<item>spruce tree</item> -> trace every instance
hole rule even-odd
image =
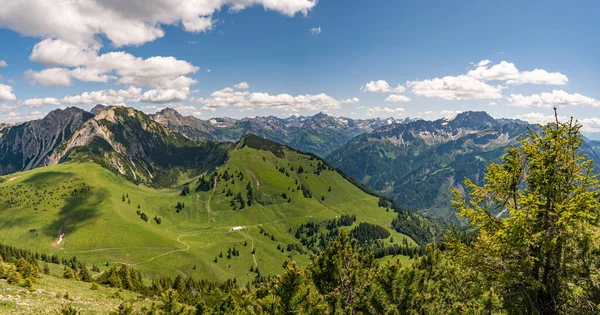
[[[454,204],[461,216],[469,221],[478,233],[476,241],[471,245],[455,237],[449,242],[451,257],[464,266],[480,274],[483,288],[493,286],[497,292],[501,292],[505,309],[511,312],[519,312],[549,314],[567,313],[571,310],[576,310],[580,313],[597,313],[600,302],[600,284],[596,279],[600,278],[599,225],[598,179],[593,170],[593,162],[581,153],[583,137],[580,133],[581,125],[575,121],[560,122],[557,115],[555,122],[546,125],[538,132],[532,128],[520,142],[520,146],[509,148],[499,163],[491,163],[487,168],[484,186],[480,187],[465,179],[465,184],[469,192],[467,197],[454,190]]]

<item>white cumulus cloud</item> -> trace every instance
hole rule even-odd
[[[36,44],[30,56],[31,60],[52,67],[39,71],[28,70],[26,75],[32,83],[54,86],[61,85],[71,85],[73,79],[85,82],[107,82],[115,80],[117,84],[144,86],[161,89],[170,89],[189,94],[189,87],[197,82],[188,76],[198,71],[198,67],[186,61],[169,56],[156,56],[144,59],[122,51],[115,51],[102,54],[98,54],[98,48],[90,47],[82,47],[57,39],[46,39]]]
[[[17,104],[0,104],[0,112],[13,111],[19,108],[19,105]]]
[[[390,102],[399,103],[403,103],[411,101],[412,100],[408,97],[404,95],[392,94],[393,95],[389,95],[385,100],[385,101]]]
[[[375,81],[371,81],[367,83],[359,89],[363,92],[387,93],[391,92],[398,93],[403,93],[407,90],[406,89],[403,85],[397,85],[397,87],[396,88],[392,88],[387,81],[383,80],[379,80]]]
[[[71,77],[70,70],[63,68],[49,68],[38,72],[38,71],[29,70],[25,72],[26,78],[33,84],[38,83],[47,86],[67,86],[71,85]]]
[[[544,85],[564,85],[568,83],[568,79],[566,75],[558,72],[551,72],[541,69],[536,69],[532,71],[521,71],[512,63],[505,61],[495,64],[488,60],[482,60],[477,65],[475,69],[469,71],[467,75],[475,79],[483,81],[505,81],[509,84],[527,84],[525,83]]]
[[[371,81],[367,83],[363,86],[361,87],[361,91],[366,92],[379,92],[377,93],[390,92],[391,88],[387,81],[383,80],[378,80],[376,81]]]
[[[188,94],[186,92],[174,89],[155,89],[144,92],[141,98],[141,102],[162,103],[178,102],[186,99]]]
[[[19,112],[11,111],[1,116],[1,121],[7,122],[10,123],[18,123],[33,120],[39,119],[43,118],[46,114],[39,111],[27,112]]]
[[[499,80],[503,81],[511,79],[515,79],[519,77],[519,71],[514,64],[509,62],[503,61],[490,67],[491,62],[487,60],[480,61],[475,69],[468,72],[467,75],[476,79],[485,81],[492,80]]]
[[[10,86],[2,84],[0,84],[0,101],[9,101],[16,100],[16,97],[12,90],[14,89]]]
[[[209,98],[199,98],[197,101],[204,104],[203,111],[215,111],[216,109],[230,107],[230,106],[237,107],[244,110],[259,109],[287,111],[295,112],[300,111],[320,111],[340,108],[340,101],[323,93],[317,94],[307,94],[294,96],[286,93],[272,95],[268,93],[260,92],[241,91],[228,87],[212,93]]]
[[[449,76],[420,81],[410,81],[407,83],[413,94],[429,97],[436,97],[448,100],[463,100],[486,99],[497,99],[502,98],[502,88],[499,86],[493,86],[469,76],[462,75],[460,76]]]
[[[548,71],[541,69],[534,69],[536,70],[521,72],[516,79],[510,80],[506,83],[511,84],[522,84],[527,83],[545,85],[564,85],[568,83],[568,79],[566,75],[558,72],[549,73]]]
[[[375,116],[382,113],[389,114],[393,116],[399,116],[403,114],[404,114],[404,108],[399,107],[397,108],[384,107],[374,106],[376,107],[371,107],[367,109],[367,115],[370,116]]]
[[[541,113],[533,112],[528,113],[515,116],[514,118],[526,121],[530,123],[537,124],[545,124],[557,121],[555,115],[548,115]],[[600,132],[600,118],[596,117],[589,117],[577,121],[582,124],[582,131],[587,132]],[[558,116],[558,120],[562,122],[568,121],[571,118],[564,116]]]
[[[239,83],[234,85],[233,87],[237,89],[247,89],[249,88],[249,84],[246,82],[241,82]]]
[[[352,98],[350,98],[342,100],[340,100],[340,103],[343,104],[355,104],[360,102],[360,99],[356,97]]]
[[[98,34],[103,36],[116,47],[127,45],[141,45],[166,35],[161,25],[181,25],[186,32],[201,32],[211,30],[215,24],[213,14],[227,7],[231,11],[240,11],[250,6],[259,5],[268,10],[277,12],[291,17],[297,14],[305,15],[317,4],[316,0],[207,0],[188,0],[174,1],[170,0],[136,1],[97,0],[75,1],[52,0],[21,0],[4,2],[0,10],[0,27],[8,28],[26,36],[56,38],[84,47],[101,45]]]
[[[85,92],[81,94],[72,96],[66,96],[59,100],[61,104],[68,104],[79,105],[94,104],[117,105],[124,105],[128,102],[138,102],[142,94],[142,89],[131,86],[128,89],[116,90],[111,89],[94,91],[90,92]]]
[[[517,94],[513,94],[507,99],[512,106],[530,108],[528,107],[548,108],[570,106],[579,106],[600,107],[600,101],[590,97],[584,96],[578,93],[571,94],[561,90],[554,90],[551,92],[546,92],[538,94],[527,95]]]
[[[21,103],[22,105],[33,108],[42,106],[47,105],[54,105],[58,106],[62,104],[61,103],[58,99],[50,97],[45,97],[47,98],[33,98],[25,100]]]

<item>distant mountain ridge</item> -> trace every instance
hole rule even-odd
[[[334,117],[323,113],[319,113],[313,116],[293,116],[286,118],[280,118],[272,116],[237,119],[227,118],[214,118],[207,120],[202,120],[192,116],[183,116],[174,109],[166,108],[152,115],[155,120],[171,130],[179,132],[192,140],[217,141],[221,142],[228,141],[233,142],[237,141],[247,134],[253,134],[289,145],[301,151],[314,153],[320,156],[325,156],[346,143],[354,137],[362,133],[368,132],[385,125],[403,121],[392,118],[353,119],[341,117]]]
[[[233,143],[250,134],[284,144],[300,151],[325,156],[334,165],[364,185],[391,198],[400,205],[433,217],[456,222],[457,218],[450,205],[450,187],[460,188],[465,176],[480,184],[487,162],[500,158],[507,146],[517,144],[518,137],[537,126],[513,119],[495,119],[484,112],[464,112],[452,118],[444,118],[433,121],[419,120],[372,119],[356,120],[319,113],[313,116],[292,116],[288,118],[262,117],[238,119],[214,118],[207,121],[179,114],[175,109],[165,109],[151,115],[126,107],[98,105],[92,109],[93,114],[77,108],[52,111],[44,118],[17,125],[0,125],[0,175],[56,164],[75,159],[92,160],[136,182],[162,187],[171,185],[182,172],[190,171],[200,173],[223,163]],[[586,140],[582,151],[598,161],[599,142]]]
[[[464,112],[451,119],[446,118],[433,121],[418,120],[402,124],[395,124],[381,127],[370,133],[359,135],[343,147],[330,154],[327,159],[334,165],[367,186],[390,197],[401,205],[438,219],[460,223],[451,205],[451,187],[462,189],[463,178],[468,178],[478,184],[482,184],[485,167],[489,161],[497,161],[508,146],[518,144],[519,137],[528,132],[529,128],[539,128],[538,126],[508,119],[495,119],[484,112]],[[595,160],[600,161],[596,151],[586,142],[581,150]]]

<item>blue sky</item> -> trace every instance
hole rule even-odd
[[[595,16],[600,6],[594,1],[381,1],[243,0],[218,1],[184,0],[175,5],[169,0],[135,1],[87,1],[93,5],[84,8],[79,1],[22,0],[0,10],[0,122],[16,122],[37,118],[56,108],[75,105],[89,110],[96,103],[129,105],[149,112],[172,106],[185,114],[205,118],[216,116],[240,117],[262,115],[313,114],[320,111],[357,118],[380,116],[437,118],[467,110],[484,110],[496,117],[518,117],[534,122],[546,121],[557,105],[561,116],[574,116],[583,122],[587,132],[600,131],[600,93],[597,88],[600,74],[600,22]]]

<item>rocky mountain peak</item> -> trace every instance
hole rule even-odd
[[[493,127],[500,125],[501,124],[484,111],[467,111],[458,114],[452,120],[448,122],[448,125],[453,128],[479,129],[483,129]]]
[[[95,115],[102,111],[103,109],[107,107],[107,106],[100,104],[98,104],[94,106],[90,111],[91,113]]]

